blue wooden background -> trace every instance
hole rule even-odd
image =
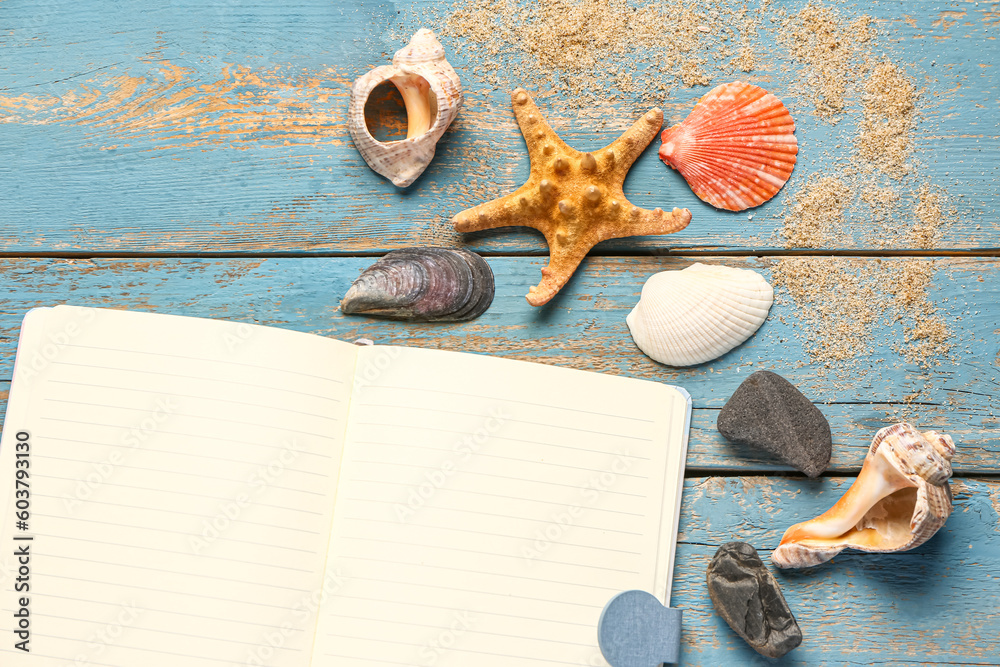
[[[849,156],[857,112],[832,127],[795,95],[794,66],[762,24],[759,68],[745,77],[785,99],[796,119],[801,150],[792,180],[776,198],[748,215],[716,211],[696,198],[677,173],[663,167],[652,144],[626,180],[626,193],[639,206],[688,206],[694,215],[691,226],[676,235],[616,240],[600,245],[549,307],[533,310],[522,298],[546,261],[542,237],[522,227],[461,237],[448,222],[455,212],[518,187],[528,174],[527,156],[504,91],[477,79],[460,40],[443,39],[466,88],[466,106],[439,146],[436,160],[414,186],[402,192],[368,169],[350,142],[345,126],[348,91],[355,77],[387,60],[417,26],[435,27],[451,3],[307,0],[198,2],[1,0],[0,22],[0,404],[6,401],[20,319],[29,307],[65,302],[215,317],[286,327],[349,340],[362,335],[383,342],[473,351],[675,383],[690,390],[695,405],[673,604],[685,608],[684,665],[1000,664],[1000,215],[1000,45],[1000,2],[834,2],[844,15],[870,13],[882,35],[878,49],[901,64],[921,90],[913,133],[919,170],[903,186],[930,182],[948,197],[943,235],[933,249],[873,246],[858,233],[810,253],[857,256],[859,262],[899,262],[898,254],[928,258],[933,276],[927,293],[954,334],[951,355],[926,368],[909,362],[896,351],[904,329],[893,322],[875,327],[872,350],[844,376],[812,360],[805,350],[799,309],[782,289],[768,321],[753,339],[717,361],[690,369],[667,369],[636,350],[623,321],[649,274],[701,261],[753,268],[770,277],[775,261],[803,253],[782,243],[785,205],[813,174],[834,174]],[[759,658],[713,613],[704,584],[705,567],[719,544],[734,539],[749,541],[767,556],[787,526],[827,509],[850,482],[876,429],[903,418],[955,437],[956,511],[939,535],[913,552],[889,556],[845,555],[809,572],[776,574],[805,634],[804,644],[779,662]],[[405,325],[341,316],[337,302],[360,271],[386,250],[416,244],[464,245],[486,254],[497,276],[497,300],[482,318],[465,324]],[[714,429],[717,412],[744,377],[758,369],[776,370],[801,388],[831,420],[835,445],[830,475],[810,481],[765,455],[727,444]],[[578,113],[552,95],[539,104],[569,144],[582,149],[604,146],[647,106],[633,99]],[[706,88],[674,86],[662,106],[668,124],[681,120]],[[856,210],[847,216],[852,229],[869,230],[871,222]],[[794,0],[770,5],[793,13],[805,4]]]

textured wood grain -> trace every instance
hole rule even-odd
[[[951,355],[928,369],[909,363],[894,348],[904,340],[907,323],[888,319],[874,327],[870,353],[849,368],[813,363],[805,351],[805,328],[790,296],[780,290],[769,320],[752,340],[719,360],[691,369],[669,369],[647,359],[633,345],[623,321],[648,274],[689,264],[670,252],[759,252],[784,246],[785,206],[813,175],[839,174],[852,152],[858,105],[835,128],[817,119],[793,82],[797,67],[774,42],[773,24],[761,26],[759,69],[739,75],[780,95],[795,116],[801,149],[795,174],[776,199],[748,214],[718,212],[695,198],[681,178],[658,162],[655,143],[638,161],[624,188],[639,207],[689,207],[695,220],[679,235],[607,242],[595,254],[646,254],[646,258],[591,257],[549,308],[533,309],[522,298],[546,262],[542,257],[490,258],[499,289],[493,306],[481,319],[460,325],[408,325],[341,316],[336,303],[371,258],[270,258],[266,255],[369,255],[412,244],[466,245],[492,254],[545,255],[542,237],[516,228],[460,237],[448,222],[455,212],[516,188],[528,176],[527,154],[510,110],[508,91],[478,79],[460,40],[443,39],[466,87],[466,106],[439,146],[436,159],[415,186],[401,192],[367,169],[344,127],[349,86],[356,76],[386,61],[418,26],[437,28],[447,3],[427,0],[284,1],[102,0],[87,3],[0,1],[0,182],[0,252],[12,257],[36,254],[235,253],[233,260],[0,260],[0,411],[5,409],[19,322],[28,308],[63,302],[231,319],[295,329],[332,337],[464,350],[675,383],[690,390],[695,401],[672,604],[685,608],[683,665],[999,665],[1000,479],[980,477],[1000,473],[1000,259],[934,259],[929,297],[954,334]],[[780,662],[759,658],[713,613],[705,586],[705,568],[719,544],[738,538],[756,545],[765,560],[787,526],[825,511],[853,480],[837,477],[806,480],[764,455],[725,443],[714,428],[718,411],[743,377],[765,367],[796,383],[829,418],[834,436],[833,474],[855,474],[874,431],[899,418],[948,432],[956,438],[955,512],[939,535],[912,552],[890,555],[844,555],[809,571],[775,573],[806,637],[802,645]],[[996,2],[875,2],[834,5],[851,14],[869,13],[878,21],[880,54],[901,65],[920,90],[914,131],[916,172],[896,186],[905,199],[893,221],[905,230],[915,222],[913,194],[925,184],[949,196],[940,248],[995,254],[1000,248],[999,154],[1000,14]],[[651,104],[636,95],[574,112],[548,91],[533,91],[554,128],[573,146],[586,151],[606,144]],[[847,232],[829,248],[880,252],[864,233],[872,224],[861,210],[848,215]],[[673,86],[661,105],[668,125],[680,121],[707,88]],[[772,259],[710,260],[771,273]],[[389,102],[374,115],[395,131],[401,125]],[[794,13],[805,0],[769,4]],[[696,477],[729,471],[742,477]]]
[[[489,258],[497,280],[497,297],[486,314],[473,322],[453,324],[407,324],[339,314],[336,307],[352,281],[373,260],[366,258],[333,258],[246,260],[0,260],[0,353],[0,379],[9,381],[20,319],[28,308],[64,302],[228,319],[284,327],[347,340],[368,336],[378,342],[471,351],[683,385],[693,395],[694,407],[690,469],[785,470],[765,454],[755,454],[725,442],[714,428],[718,411],[745,376],[758,369],[770,369],[788,378],[818,405],[831,422],[835,439],[833,471],[857,471],[874,431],[901,418],[950,433],[960,445],[954,465],[960,472],[1000,472],[1000,415],[997,306],[1000,289],[1000,260],[936,259],[931,294],[954,329],[953,357],[927,369],[908,363],[891,349],[903,339],[904,323],[879,325],[871,357],[862,357],[851,372],[844,376],[810,361],[803,351],[802,325],[794,305],[780,290],[767,322],[751,340],[719,360],[688,369],[671,369],[648,359],[632,343],[624,319],[637,300],[643,281],[655,271],[681,268],[691,262],[678,258],[590,258],[550,307],[532,309],[522,297],[545,263],[541,258]],[[769,277],[769,260],[725,259],[725,265],[757,269]]]
[[[0,250],[12,253],[93,251],[359,253],[422,243],[454,244],[465,239],[477,248],[496,252],[543,253],[541,237],[519,229],[460,237],[448,222],[456,212],[514,189],[526,179],[529,162],[510,110],[509,93],[477,80],[458,40],[444,40],[468,90],[466,107],[440,145],[435,162],[413,187],[401,192],[367,168],[346,134],[345,119],[349,84],[364,71],[387,61],[406,36],[426,20],[432,28],[447,9],[440,3],[365,0],[341,6],[324,0],[225,3],[106,1],[90,3],[0,2],[0,24],[11,28],[0,46],[0,174],[6,186],[0,217]],[[843,10],[877,17],[885,57],[900,61],[921,90],[914,138],[919,169],[898,188],[907,197],[928,183],[952,198],[941,248],[998,248],[997,182],[1000,124],[995,95],[1000,79],[993,4],[908,2],[904,21],[895,3],[872,3]],[[755,210],[753,216],[716,211],[697,199],[680,177],[657,160],[655,145],[641,157],[626,183],[626,195],[642,208],[686,206],[695,214],[691,226],[676,235],[607,242],[597,252],[780,248],[784,203],[814,174],[837,173],[836,160],[849,157],[856,112],[834,128],[817,119],[790,83],[794,71],[775,44],[771,24],[765,21],[760,38],[761,65],[749,78],[782,96],[795,113],[801,150],[794,177],[776,199]],[[574,148],[591,149],[605,145],[650,105],[630,98],[576,113],[551,96],[542,101],[543,113]],[[655,101],[665,109],[667,124],[681,120],[706,88],[674,87],[668,99]],[[905,228],[915,221],[912,202],[902,207],[897,224]],[[863,239],[842,236],[836,247],[868,247]],[[856,212],[849,226],[866,229],[866,214]]]
[[[766,563],[786,527],[824,512],[846,489],[851,479],[826,478],[811,480],[713,477],[686,480],[671,605],[684,608],[682,664],[715,667],[721,665],[928,665],[1000,665],[1000,615],[994,602],[998,589],[997,572],[1000,567],[1000,479],[952,481],[956,509],[943,528],[929,542],[909,552],[894,554],[845,553],[826,564],[805,570],[780,570],[769,564],[805,636],[802,645],[777,662],[759,657],[714,612],[705,585],[705,569],[720,544],[737,539],[754,545]]]

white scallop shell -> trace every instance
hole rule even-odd
[[[666,271],[651,276],[643,287],[639,302],[626,318],[633,340],[644,353],[656,361],[673,366],[690,366],[718,358],[747,340],[763,323],[773,302],[773,289],[759,274],[750,270],[697,263],[682,270]]]
[[[356,80],[352,87],[348,117],[348,127],[355,144],[362,156],[373,170],[389,179],[398,187],[407,187],[425,170],[434,156],[437,142],[457,115],[464,99],[458,75],[445,58],[444,49],[431,30],[421,28],[413,36],[407,46],[396,52],[391,65],[377,67]],[[380,142],[371,135],[364,118],[365,106],[372,91],[384,81],[390,81],[398,88],[406,106],[408,125],[407,138],[399,141]]]

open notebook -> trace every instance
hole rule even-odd
[[[536,667],[540,665],[605,665],[595,638],[600,611],[617,592],[639,588],[668,601],[690,410],[689,396],[677,387],[477,355],[387,346],[362,347],[308,334],[206,319],[60,306],[30,311],[24,321],[0,449],[0,610],[0,664],[9,667],[88,665],[116,667],[341,666]]]

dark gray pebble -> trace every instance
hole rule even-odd
[[[760,559],[754,547],[744,542],[730,542],[719,547],[707,570],[707,582],[710,596],[717,612],[751,647],[764,656],[775,658],[783,656],[801,643],[802,635],[798,625],[782,594],[777,582]]]
[[[720,412],[717,422],[718,430],[729,441],[761,449],[770,453],[811,477],[816,477],[828,467],[832,451],[832,439],[829,424],[818,408],[784,378],[769,371],[758,371],[749,376],[737,389]]]

